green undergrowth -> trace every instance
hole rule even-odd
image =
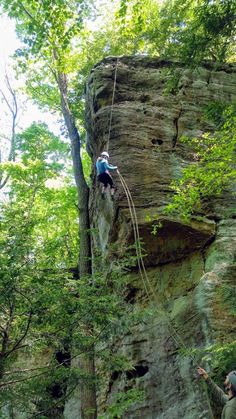
[[[135,389],[129,389],[125,392],[120,392],[116,394],[114,402],[107,408],[105,414],[99,416],[99,419],[120,419],[125,416],[123,416],[126,411],[135,403],[135,404],[139,403],[143,401],[145,396],[145,392],[141,390]]]
[[[183,169],[180,179],[173,181],[171,185],[174,195],[170,202],[166,207],[164,211],[164,215],[178,215],[185,220],[189,220],[193,214],[200,216],[204,215],[206,203],[215,198],[221,197],[225,191],[232,191],[236,180],[235,158],[236,136],[236,107],[232,105],[222,110],[220,104],[214,107],[212,103],[206,110],[205,117],[214,121],[218,121],[217,129],[214,134],[208,133],[203,134],[201,138],[192,138],[182,137],[181,141],[189,150],[192,155],[192,161],[187,167]]]

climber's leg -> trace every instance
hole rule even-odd
[[[115,189],[113,185],[110,189],[111,193],[111,197],[113,201],[114,199],[114,197]]]
[[[106,187],[105,188],[104,184],[102,184],[102,190],[101,191],[102,199],[105,199],[105,195]]]
[[[103,173],[98,176],[98,181],[101,183],[102,187],[101,193],[102,197],[102,199],[105,199],[105,194],[108,184],[106,174],[107,173]]]
[[[112,200],[114,200],[115,187],[114,186],[112,177],[109,175],[108,174],[108,178],[107,181],[110,187],[111,195]]]
[[[109,184],[111,193],[111,198],[114,199],[114,194],[115,190],[112,177],[107,173],[103,173],[98,176],[98,180],[102,185],[102,197],[104,200],[106,190]]]

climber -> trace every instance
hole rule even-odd
[[[105,194],[106,188],[110,185],[111,195],[112,201],[114,198],[114,190],[115,192],[113,181],[111,176],[109,172],[109,170],[118,170],[117,166],[113,166],[108,163],[109,154],[105,151],[101,153],[96,162],[97,177],[98,181],[102,184],[102,196],[103,200],[105,198]]]
[[[232,371],[228,374],[224,383],[225,389],[227,393],[226,395],[213,381],[208,375],[206,371],[203,368],[199,367],[197,369],[199,375],[203,377],[211,390],[215,399],[222,405],[224,405],[221,416],[221,419],[236,419],[236,371]]]

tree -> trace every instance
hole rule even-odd
[[[16,162],[2,164],[1,170],[11,178],[9,198],[1,207],[0,247],[1,251],[0,316],[0,332],[1,399],[4,404],[35,415],[46,414],[60,416],[63,411],[65,400],[82,379],[84,384],[89,384],[94,377],[85,373],[81,368],[71,368],[71,360],[86,352],[93,352],[95,343],[102,342],[112,335],[120,332],[120,321],[124,328],[127,321],[127,306],[123,300],[124,280],[119,269],[114,267],[112,278],[105,277],[100,271],[89,278],[85,277],[78,281],[77,258],[78,249],[76,189],[67,173],[68,157],[68,143],[64,142],[49,131],[46,125],[33,123],[30,127],[16,136],[15,148]],[[97,356],[108,364],[112,359],[108,348],[100,353],[98,345]],[[28,348],[36,366],[25,365],[24,356],[29,357]],[[69,337],[73,332],[73,345]],[[58,177],[63,174],[64,182]]]
[[[18,105],[16,95],[16,93],[11,85],[7,72],[5,75],[5,81],[7,92],[5,92],[0,88],[0,95],[3,103],[6,107],[10,115],[11,124],[10,125],[9,134],[7,135],[1,134],[1,143],[2,141],[0,152],[0,164],[4,159],[1,150],[3,145],[3,149],[7,144],[8,154],[6,160],[10,162],[15,160],[15,141],[17,121],[18,109]],[[4,188],[9,178],[8,176],[4,177],[2,172],[0,172],[0,189]],[[8,144],[5,143],[8,142]]]
[[[210,117],[215,116],[215,122],[221,123],[214,134],[205,133],[201,138],[190,139],[185,137],[181,140],[188,145],[194,153],[195,161],[186,168],[183,171],[180,179],[172,184],[174,196],[170,203],[164,211],[168,214],[177,214],[186,219],[190,219],[193,214],[202,215],[204,212],[203,208],[210,200],[222,196],[223,191],[232,191],[236,180],[235,159],[236,133],[236,121],[235,108],[230,106],[223,110],[216,106],[210,105],[207,112]]]
[[[77,229],[76,220],[77,211],[74,204],[75,194],[69,193],[69,187],[65,195],[67,200],[61,215],[52,199],[52,195],[57,195],[57,191],[50,191],[46,185],[47,181],[55,179],[64,168],[63,160],[68,155],[68,146],[60,141],[56,136],[49,132],[45,124],[34,124],[15,138],[15,150],[16,162],[8,162],[1,165],[2,173],[11,178],[9,195],[8,199],[1,207],[0,247],[1,251],[1,280],[0,287],[1,291],[0,302],[1,311],[0,318],[0,368],[1,388],[6,389],[11,384],[24,381],[29,377],[19,379],[19,372],[12,372],[12,363],[16,361],[17,354],[24,360],[24,350],[31,344],[35,353],[48,345],[48,339],[54,336],[55,340],[50,348],[58,350],[65,338],[65,333],[59,333],[63,323],[69,327],[71,323],[69,309],[73,303],[73,297],[67,288],[60,286],[71,274],[68,268],[73,250],[71,244],[74,233],[70,236],[70,229],[66,229],[66,244],[63,239],[62,230],[59,239],[56,235],[59,219],[62,226],[64,216],[67,221],[67,227],[73,219],[73,229]],[[36,376],[39,370],[45,374],[49,370],[48,366],[40,365],[35,372]],[[3,393],[3,400],[6,404],[9,399],[6,390]],[[61,257],[63,253],[64,259],[64,266],[61,271]],[[63,194],[60,189],[60,203],[61,207]],[[31,374],[31,368],[23,374]],[[66,259],[67,248],[71,250]],[[55,263],[52,271],[52,259]],[[49,328],[49,319],[53,320]],[[51,209],[54,205],[54,215]],[[49,215],[49,206],[51,210]]]
[[[112,274],[107,277],[98,272],[91,277],[77,280],[76,263],[76,251],[79,245],[76,240],[77,222],[77,215],[75,187],[66,184],[58,189],[50,189],[47,185],[63,168],[57,162],[62,160],[63,154],[56,147],[57,138],[53,135],[50,142],[44,125],[34,125],[20,135],[15,144],[23,150],[22,161],[6,165],[4,169],[11,172],[12,186],[9,201],[1,207],[0,247],[2,256],[1,261],[1,295],[0,299],[1,311],[0,320],[1,338],[1,400],[4,405],[23,412],[27,412],[30,417],[43,415],[61,417],[65,401],[81,380],[85,385],[93,379],[80,368],[71,368],[71,361],[87,351],[93,351],[96,342],[96,356],[100,361],[104,375],[114,361],[108,348],[100,348],[99,343],[109,340],[113,336],[119,336],[121,331],[127,327],[129,308],[124,300],[125,281],[118,266],[114,266]],[[25,365],[25,356],[32,357],[34,365]],[[73,331],[73,345],[69,337]],[[120,369],[125,364],[119,362]],[[40,141],[39,132],[43,134]],[[86,324],[85,330],[81,325]],[[67,145],[65,151],[67,155]]]
[[[167,36],[164,42],[165,47],[164,53],[168,55],[177,57],[188,65],[199,64],[205,59],[212,60],[216,62],[226,62],[234,56],[234,51],[233,47],[236,30],[235,27],[236,7],[235,2],[228,0],[212,1],[206,0],[198,1],[180,0],[182,1],[165,2],[162,11],[162,17],[166,16],[167,30]]]
[[[167,0],[163,2],[156,1],[122,0],[119,12],[121,27],[126,37],[130,35],[134,45],[140,51],[160,56],[163,59],[176,59],[184,63],[189,66],[198,65],[204,60],[210,60],[216,62],[223,62],[235,59],[235,52],[234,47],[236,30],[235,27],[236,7],[235,2],[228,0],[193,0]]]
[[[38,101],[54,110],[58,111],[62,114],[67,133],[70,139],[75,181],[77,186],[80,223],[80,245],[79,268],[80,280],[91,277],[91,258],[88,205],[89,195],[89,189],[85,179],[81,158],[81,138],[76,125],[78,114],[77,108],[82,108],[78,102],[75,87],[75,82],[81,76],[77,74],[80,44],[86,38],[82,30],[84,21],[91,9],[91,2],[81,1],[69,2],[65,0],[49,1],[33,1],[29,3],[23,2],[17,3],[13,1],[2,1],[3,8],[9,15],[17,20],[17,31],[26,47],[18,51],[18,63],[22,70],[32,74],[28,85],[28,89]],[[91,380],[92,385],[82,386],[82,417],[94,417],[96,413],[96,401],[94,380]],[[87,357],[83,359],[85,372],[87,371],[89,376],[95,375],[93,353],[91,345]],[[92,332],[91,318],[84,327],[89,336]],[[86,415],[87,410],[91,412]]]
[[[26,48],[19,53],[24,58],[26,63],[28,59],[38,60],[40,58],[47,67],[47,71],[52,82],[54,90],[57,89],[58,106],[60,102],[60,109],[62,113],[71,144],[71,150],[75,180],[78,192],[78,204],[80,216],[80,244],[79,267],[80,276],[83,277],[91,275],[91,252],[89,230],[89,213],[88,209],[89,193],[89,189],[85,180],[81,158],[81,139],[75,122],[75,118],[71,109],[70,100],[68,90],[68,74],[70,70],[71,46],[74,37],[78,34],[82,27],[83,21],[87,16],[90,2],[85,1],[76,1],[70,2],[66,0],[46,1],[41,2],[35,1],[25,4],[23,1],[17,4],[13,1],[3,2],[4,7],[8,12],[9,16],[16,18],[18,23],[18,33],[25,40]],[[86,410],[91,409],[96,413],[96,404],[95,389],[92,385],[84,394],[82,398],[82,416]],[[91,375],[94,370],[94,362],[89,353],[89,359],[84,360],[85,367]],[[90,417],[94,417],[93,413]]]

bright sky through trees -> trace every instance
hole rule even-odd
[[[6,88],[4,80],[6,71],[10,79],[14,88],[22,87],[24,81],[20,80],[16,82],[14,79],[14,73],[12,69],[13,61],[11,57],[14,53],[21,45],[20,41],[17,37],[15,30],[15,25],[14,21],[3,15],[4,16],[0,16],[0,89],[5,92]],[[56,121],[56,117],[49,113],[44,112],[40,111],[38,107],[30,102],[29,103],[29,99],[25,104],[25,109],[19,112],[19,127],[24,128],[30,125],[34,121],[40,120],[47,123],[49,127],[55,134],[59,135],[60,133]],[[3,129],[6,122],[3,120],[3,116],[5,108],[0,101],[0,121],[1,129]],[[25,98],[22,100],[25,101]]]

